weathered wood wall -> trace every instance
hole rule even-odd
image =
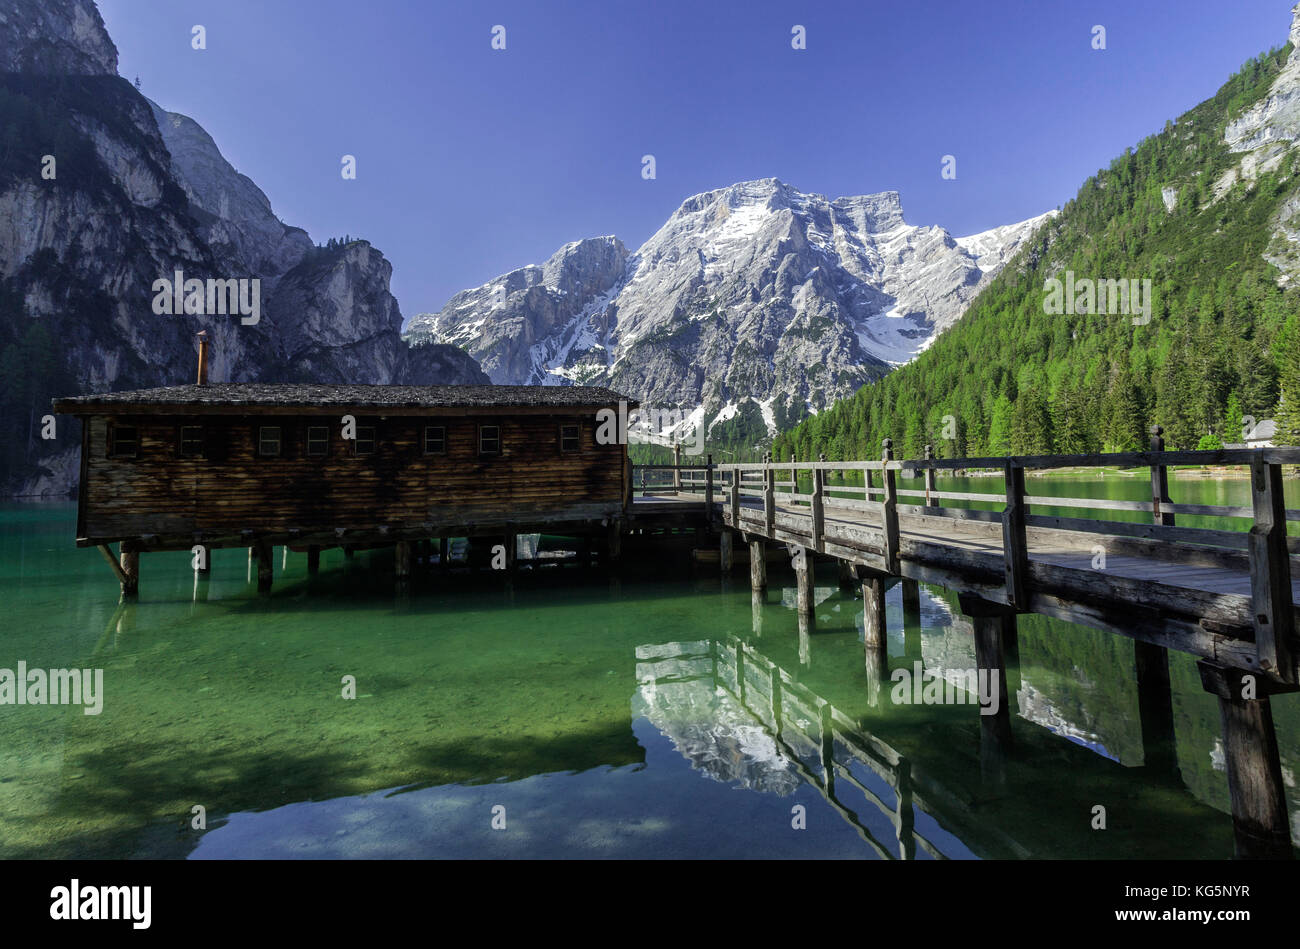
[[[626,445],[597,445],[595,415],[464,415],[381,419],[356,413],[357,426],[375,425],[377,447],[372,455],[355,455],[352,442],[344,440],[338,414],[328,418],[263,414],[248,417],[92,416],[86,449],[81,535],[91,541],[196,533],[346,530],[372,531],[381,525],[410,530],[426,523],[484,525],[526,520],[543,521],[607,516],[623,510]],[[135,425],[139,435],[139,456],[133,459],[108,457],[109,425]],[[182,457],[178,451],[181,425],[204,426],[205,457]],[[278,424],[282,430],[282,457],[264,458],[257,455],[258,428]],[[308,457],[305,434],[311,425],[328,425],[331,435],[326,457]],[[479,456],[478,425],[500,425],[501,455]],[[426,424],[446,427],[446,454],[424,455],[422,438]],[[576,453],[560,451],[560,423],[579,423],[581,447]]]

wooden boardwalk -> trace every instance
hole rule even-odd
[[[1173,731],[1166,650],[1171,648],[1196,656],[1204,687],[1220,698],[1239,855],[1290,857],[1292,847],[1268,696],[1296,691],[1300,677],[1297,602],[1300,596],[1300,538],[1287,536],[1288,521],[1300,521],[1300,511],[1285,508],[1283,465],[1300,465],[1300,448],[1166,452],[1156,428],[1150,451],[1103,455],[941,459],[895,460],[888,439],[880,462],[791,462],[640,468],[642,497],[629,505],[629,514],[694,509],[719,530],[721,568],[730,570],[735,541],[750,545],[751,581],[756,592],[766,588],[766,546],[785,544],[798,578],[797,608],[804,622],[812,622],[814,565],[819,559],[839,561],[840,577],[863,585],[868,678],[880,684],[889,674],[884,631],[884,590],[902,580],[905,599],[920,581],[956,591],[963,611],[971,617],[979,668],[998,671],[1005,689],[1003,653],[1015,640],[1015,614],[1036,612],[1134,639],[1144,736],[1156,744]],[[1026,470],[1137,467],[1150,469],[1151,501],[1031,494],[1026,488]],[[1249,473],[1250,507],[1178,504],[1169,498],[1167,466],[1239,466]],[[939,491],[935,472],[993,469],[1002,475],[998,493]],[[982,731],[991,746],[1010,742],[1005,700],[1000,714],[981,717]],[[1176,520],[1189,517],[1234,519],[1240,530],[1185,526]],[[1136,512],[1150,523],[1072,516],[1074,512]],[[673,479],[652,489],[645,481],[650,472]],[[900,473],[918,487],[899,488]]]

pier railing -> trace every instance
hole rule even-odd
[[[1150,451],[1101,454],[938,459],[894,460],[888,439],[880,461],[796,461],[714,465],[709,482],[721,500],[721,523],[732,528],[857,563],[884,574],[902,576],[901,560],[910,561],[912,576],[965,576],[967,588],[1020,611],[1041,611],[1046,598],[1068,591],[1123,609],[1132,605],[1196,617],[1201,631],[1232,630],[1235,639],[1250,635],[1254,642],[1221,650],[1243,665],[1293,683],[1296,677],[1292,641],[1297,627],[1291,578],[1300,575],[1300,537],[1287,535],[1288,522],[1300,521],[1300,511],[1284,506],[1282,467],[1300,464],[1300,447],[1166,452],[1157,430]],[[1026,488],[1026,471],[1138,467],[1150,469],[1150,501],[1033,493]],[[1174,503],[1169,497],[1167,469],[1172,466],[1248,468],[1251,503],[1247,506]],[[1148,565],[1124,570],[1081,569],[1030,557],[1031,547],[1094,552],[1137,559]],[[1001,474],[1001,491],[961,491],[937,487],[936,473],[981,471]],[[1241,530],[1176,524],[1180,516],[1238,520]],[[1205,566],[1237,575],[1237,587],[1206,575]],[[1205,643],[1200,652],[1214,654],[1217,643]]]

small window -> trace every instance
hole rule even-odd
[[[329,440],[329,428],[325,426],[308,426],[307,431],[306,444],[308,457],[323,457],[327,455]]]
[[[277,426],[261,426],[259,430],[259,447],[258,452],[261,457],[279,457],[281,453],[281,428]]]
[[[500,427],[496,425],[481,425],[479,429],[479,454],[499,454],[501,450]]]
[[[561,451],[566,452],[576,452],[580,450],[580,426],[576,423],[568,423],[560,425],[560,441]]]
[[[354,440],[354,451],[356,455],[369,455],[375,453],[376,443],[376,433],[375,426],[357,426],[356,431],[356,436]]]
[[[445,454],[446,449],[445,426],[427,426],[424,431],[424,454],[439,455]]]
[[[179,449],[181,457],[201,457],[204,453],[204,435],[202,426],[182,426],[180,430]]]
[[[111,431],[111,456],[117,458],[136,458],[138,453],[138,434],[136,426],[113,425]]]

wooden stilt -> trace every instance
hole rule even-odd
[[[610,519],[607,528],[607,547],[610,564],[617,564],[621,558],[622,538],[622,525],[618,519]]]
[[[250,548],[250,551],[256,548],[258,591],[264,593],[271,591],[273,580],[273,552],[270,544],[265,541],[258,541],[254,548]]]
[[[1240,859],[1293,859],[1293,854],[1279,753],[1269,699],[1269,691],[1293,691],[1293,688],[1273,686],[1265,677],[1225,668],[1201,660],[1198,665],[1204,689],[1218,695],[1226,767],[1233,819],[1236,855]]]
[[[749,543],[751,589],[761,594],[766,592],[767,585],[766,566],[766,546],[764,541],[760,539],[752,539]]]
[[[112,552],[107,544],[98,544],[97,548],[113,570],[114,575],[122,586],[124,591],[127,581],[127,577],[117,556]]]
[[[1166,648],[1135,640],[1134,649],[1140,721],[1145,767],[1163,778],[1174,777],[1177,773],[1177,764],[1171,690]]]
[[[888,657],[885,595],[886,589],[884,578],[877,575],[865,578],[862,582],[862,589],[864,612],[864,640],[865,666],[867,677],[867,696],[870,706],[878,705],[882,686],[888,677]]]
[[[120,544],[121,591],[124,596],[138,596],[139,574],[139,551],[132,543],[124,541]]]
[[[398,541],[395,546],[394,567],[396,579],[399,583],[409,581],[411,570],[411,545],[409,541]]]
[[[439,569],[444,572],[449,568],[450,560],[450,538],[445,536],[439,538]]]
[[[723,574],[731,573],[733,565],[733,535],[730,530],[723,528],[720,532],[719,546],[720,556],[720,569]]]
[[[850,561],[844,560],[838,560],[839,576],[839,587],[841,591],[856,596],[858,587],[857,571],[854,565]]]
[[[1004,627],[1012,614],[1005,604],[995,603],[964,594],[959,594],[961,611],[971,618],[975,642],[976,664],[982,692],[988,691],[996,708],[979,707],[981,734],[981,767],[985,779],[994,784],[1001,784],[1005,778],[1005,755],[1012,745],[1004,650]]]
[[[752,624],[752,632],[756,638],[761,638],[762,634],[763,620],[763,609],[765,605],[765,596],[763,591],[757,590],[753,590],[751,598]]]
[[[320,565],[321,549],[319,546],[310,546],[308,549],[308,557],[307,564],[308,574],[313,576],[318,574]]]
[[[797,583],[797,610],[800,616],[812,618],[815,611],[814,582],[814,569],[812,559],[812,552],[805,548],[800,548],[795,558],[795,564]]]
[[[919,582],[905,578],[901,582],[905,653],[910,656],[919,656],[921,651],[921,627]]]

